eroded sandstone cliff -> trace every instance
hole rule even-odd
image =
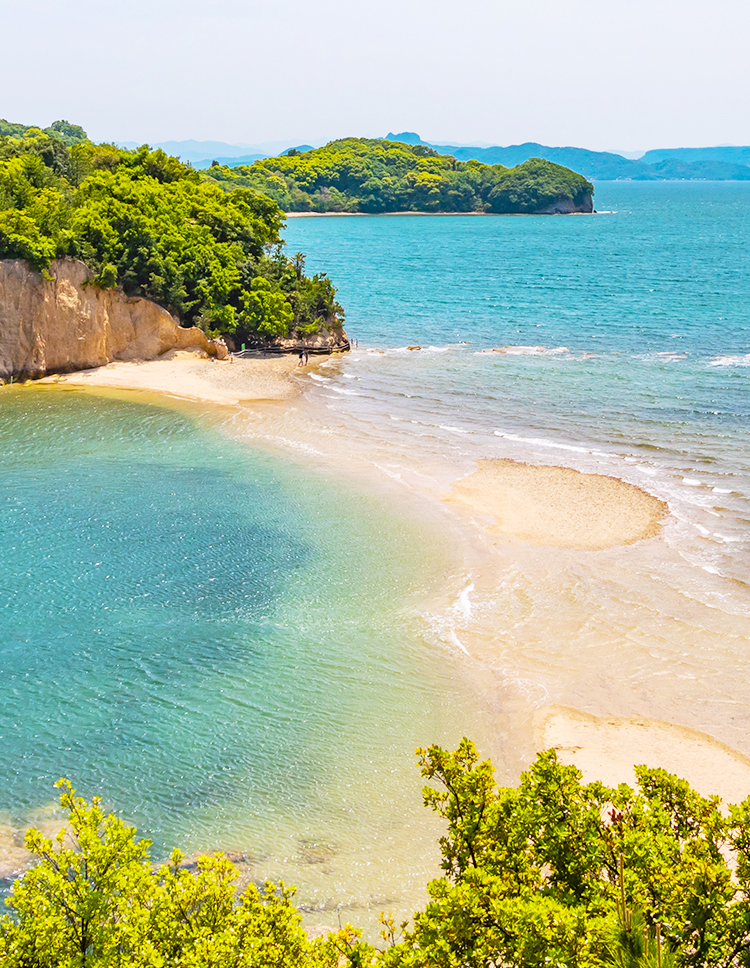
[[[70,260],[54,261],[45,275],[32,271],[22,260],[0,260],[0,379],[38,377],[51,373],[87,369],[118,360],[151,360],[170,350],[197,347],[220,357],[226,355],[226,346],[211,340],[198,328],[180,328],[177,319],[155,303],[143,298],[131,298],[116,290],[101,290],[91,283],[91,272],[83,263]]]

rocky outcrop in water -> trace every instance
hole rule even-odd
[[[0,379],[41,377],[48,373],[68,372],[96,367],[117,360],[152,360],[173,349],[199,348],[214,356],[225,357],[228,351],[223,343],[211,340],[198,328],[183,328],[169,312],[148,299],[129,297],[118,290],[97,288],[92,282],[92,273],[83,263],[67,259],[52,263],[47,274],[33,272],[23,260],[0,260]]]
[[[247,338],[243,341],[234,336],[225,335],[224,338],[230,350],[242,356],[243,342],[245,349],[249,352],[257,352],[287,354],[294,354],[304,351],[313,354],[329,354],[349,351],[351,347],[350,342],[343,328],[331,331],[322,328],[313,334],[292,336],[287,338],[279,338],[269,341]]]

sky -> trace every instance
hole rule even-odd
[[[409,129],[436,143],[509,145],[525,142],[635,151],[651,148],[750,143],[750,5],[744,0],[508,0],[151,0],[0,0],[3,40],[0,61],[0,118],[45,126],[60,117],[82,125],[94,140],[149,142],[192,139],[252,145],[272,141],[319,144],[340,136],[380,136]]]

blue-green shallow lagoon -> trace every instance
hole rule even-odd
[[[456,713],[450,660],[429,653],[416,633],[413,596],[439,579],[441,547],[425,530],[326,475],[216,435],[211,425],[170,409],[57,390],[4,389],[0,398],[2,470],[0,580],[2,603],[0,738],[0,814],[17,824],[54,799],[53,781],[65,775],[87,796],[97,794],[154,840],[157,856],[176,845],[187,851],[223,848],[273,853],[280,838],[372,839],[398,815],[420,807],[413,748],[439,738],[456,739],[446,724]]]

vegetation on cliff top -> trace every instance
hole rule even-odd
[[[46,131],[29,127],[0,136],[0,259],[24,258],[34,269],[45,270],[53,259],[68,257],[82,260],[94,271],[96,284],[103,288],[119,286],[128,294],[149,297],[179,317],[183,325],[197,325],[210,333],[234,333],[239,338],[267,340],[296,333],[307,336],[321,329],[340,330],[343,313],[327,275],[306,276],[301,252],[292,261],[285,256],[280,235],[284,214],[273,200],[251,188],[239,187],[227,192],[161,150],[151,151],[147,145],[134,152],[86,141],[84,132],[62,121]]]
[[[426,146],[379,140],[350,138],[332,142],[324,147],[303,152],[292,151],[279,157],[257,161],[250,166],[226,167],[215,165],[203,173],[204,177],[230,189],[242,186],[259,191],[271,197],[287,212],[353,212],[376,213],[412,211],[427,212],[485,212],[503,214],[540,212],[563,201],[582,208],[595,192],[592,184],[571,170],[542,159],[531,159],[513,169],[471,161],[462,162]]]
[[[638,789],[582,783],[578,769],[558,763],[554,749],[540,755],[515,788],[497,788],[490,761],[481,762],[473,745],[465,738],[454,753],[435,746],[418,751],[423,776],[433,785],[424,788],[425,803],[443,817],[448,828],[441,842],[443,876],[428,884],[429,904],[410,924],[395,925],[391,916],[382,917],[384,945],[373,947],[348,926],[320,940],[306,937],[287,888],[270,884],[235,895],[236,870],[224,856],[202,858],[188,868],[177,851],[168,865],[155,869],[149,861],[148,842],[135,840],[135,831],[113,815],[105,818],[98,800],[87,806],[63,780],[61,803],[69,810],[69,827],[54,843],[31,830],[25,842],[39,862],[12,885],[6,916],[0,920],[0,960],[10,968],[108,968],[112,966],[206,968],[233,966],[324,968],[378,966],[389,968],[745,968],[750,964],[750,799],[722,810],[718,798],[701,798],[686,782],[658,769],[636,767]]]

